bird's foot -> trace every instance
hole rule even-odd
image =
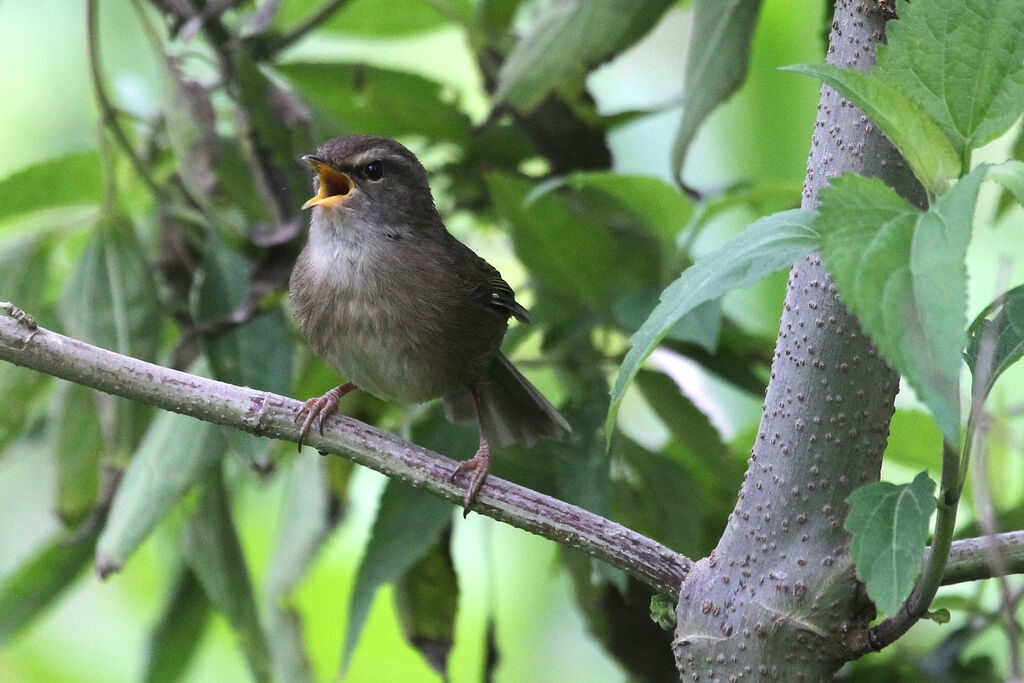
[[[472,472],[464,499],[464,517],[468,516],[476,497],[488,474],[490,459],[489,445],[484,440],[473,458],[461,462],[450,478],[453,482],[464,471]]]
[[[323,423],[326,418],[337,412],[339,400],[345,395],[357,388],[353,383],[349,382],[332,389],[321,396],[308,399],[295,417],[295,423],[302,421],[297,447],[301,450],[304,438],[315,420],[318,420],[318,430],[323,435]]]

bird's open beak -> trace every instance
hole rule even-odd
[[[315,206],[328,206],[345,199],[354,188],[354,184],[350,176],[334,168],[321,158],[313,155],[306,155],[301,158],[309,163],[317,173],[319,180],[319,190],[317,195],[306,201],[301,208],[305,209]]]

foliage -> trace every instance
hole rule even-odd
[[[364,132],[399,137],[426,161],[440,209],[452,230],[497,265],[531,308],[533,325],[511,329],[504,347],[574,424],[570,438],[499,452],[494,472],[614,518],[697,558],[711,552],[739,487],[749,441],[733,447],[725,439],[756,424],[741,408],[760,400],[773,344],[750,318],[777,316],[777,291],[744,292],[754,312],[737,307],[736,292],[820,248],[844,296],[888,360],[906,376],[950,442],[959,434],[958,358],[963,346],[976,377],[989,335],[997,339],[981,398],[1020,355],[1018,289],[1012,289],[965,332],[968,295],[964,256],[984,169],[968,173],[971,150],[1005,132],[1023,108],[1020,1],[900,3],[888,46],[870,76],[822,66],[799,68],[823,78],[864,109],[902,151],[934,199],[926,210],[910,206],[877,181],[843,176],[823,195],[820,213],[795,208],[802,166],[779,166],[762,177],[737,170],[721,187],[695,198],[678,187],[684,160],[697,178],[787,130],[805,139],[805,120],[775,117],[774,44],[799,43],[809,57],[823,52],[802,0],[787,8],[748,2],[498,1],[493,0],[213,3],[195,15],[186,3],[136,1],[130,28],[108,36],[111,18],[88,22],[97,99],[101,134],[0,177],[0,296],[28,309],[42,324],[107,347],[227,381],[300,398],[321,393],[338,381],[300,342],[286,307],[287,276],[301,240],[309,178],[299,159],[333,134]],[[9,407],[0,415],[0,464],[24,451],[56,454],[55,507],[63,525],[8,560],[0,586],[0,639],[31,650],[32,622],[79,584],[91,554],[109,582],[151,581],[162,585],[142,667],[144,680],[173,681],[205,669],[204,650],[227,630],[256,680],[329,680],[343,661],[356,675],[384,593],[394,583],[405,638],[427,661],[405,677],[457,670],[474,679],[497,672],[515,622],[487,598],[489,570],[474,566],[459,540],[477,520],[453,523],[449,506],[389,483],[375,513],[367,479],[353,483],[350,465],[243,434],[69,388],[4,365],[0,380]],[[569,554],[562,559],[587,626],[620,666],[639,677],[656,675],[641,643],[667,653],[665,633],[648,620],[648,603],[667,624],[672,610],[620,575]],[[638,145],[634,128],[658,119],[665,99],[612,112],[593,80],[601,65],[639,50],[691,9],[696,26],[685,47],[683,119]],[[867,580],[869,594],[888,614],[919,574],[928,511],[923,503],[912,530],[893,523],[899,506],[874,505],[871,525],[848,520],[858,549],[898,535],[904,549]],[[473,452],[473,431],[445,422],[436,407],[405,409],[353,394],[342,409],[458,459]],[[657,347],[688,358],[715,390],[700,389],[646,359]],[[152,65],[120,64],[113,44],[145,39]],[[1012,162],[987,171],[1020,198],[1024,175]],[[814,85],[806,81],[787,107],[813,113]],[[339,553],[350,570],[344,582],[322,580]],[[626,174],[628,152],[666,162]],[[907,444],[933,427],[909,412]],[[394,58],[419,40],[429,44],[430,57]],[[398,630],[385,643],[384,667],[399,658]],[[702,123],[739,89],[723,118]],[[150,99],[134,97],[128,84],[141,80]],[[898,588],[883,594],[876,579],[897,580]],[[853,504],[858,512],[873,492],[862,488]],[[116,490],[103,484],[110,472],[122,475]],[[781,27],[759,46],[754,33]],[[902,454],[916,468],[928,453]],[[636,72],[614,83],[628,93]],[[468,664],[459,647],[481,651]],[[713,161],[700,147],[714,141]]]

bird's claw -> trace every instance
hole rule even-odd
[[[461,462],[452,474],[450,480],[455,481],[462,472],[469,471],[473,474],[471,474],[464,499],[464,511],[463,516],[467,517],[488,474],[490,459],[489,447],[484,442],[472,459]]]
[[[318,419],[318,430],[322,436],[324,420],[337,412],[339,399],[357,387],[350,382],[334,388],[319,397],[314,397],[307,400],[297,414],[294,420],[296,424],[302,422],[297,443],[300,451],[305,437],[314,421]]]

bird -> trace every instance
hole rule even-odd
[[[520,443],[529,447],[539,438],[559,438],[572,429],[567,421],[499,350],[511,317],[528,324],[530,317],[498,270],[448,232],[434,202],[427,172],[414,153],[392,138],[355,134],[335,137],[302,159],[312,167],[314,196],[301,206],[312,210],[308,237],[294,265],[289,282],[289,298],[295,321],[314,352],[347,382],[305,402],[295,418],[301,424],[298,448],[316,420],[322,434],[324,419],[337,412],[340,398],[358,388],[387,401],[413,404],[441,398],[447,418],[454,422],[477,421],[481,443],[473,457],[458,464],[450,479],[470,475],[463,500],[464,515],[469,513],[489,471],[492,444]]]

